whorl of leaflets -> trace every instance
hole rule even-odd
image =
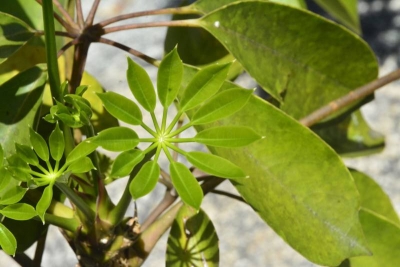
[[[121,95],[111,92],[102,93],[98,95],[107,111],[121,121],[133,125],[139,125],[150,134],[152,138],[139,138],[135,131],[126,127],[117,127],[104,130],[88,141],[111,151],[123,151],[117,157],[112,167],[110,176],[116,178],[129,175],[132,171],[144,158],[146,154],[154,153],[154,158],[144,163],[130,184],[130,192],[134,199],[138,199],[152,191],[157,183],[160,175],[160,168],[157,162],[162,151],[170,162],[169,168],[172,183],[184,203],[199,211],[203,196],[202,188],[187,166],[175,160],[170,151],[174,151],[186,157],[193,166],[208,174],[229,179],[241,179],[248,178],[240,168],[226,159],[212,154],[201,152],[187,152],[178,147],[178,143],[195,142],[210,146],[231,148],[245,146],[263,138],[250,128],[239,126],[228,126],[214,127],[200,132],[192,138],[179,138],[180,133],[193,126],[215,122],[233,114],[238,111],[247,103],[253,91],[244,89],[230,89],[218,92],[225,80],[231,64],[215,64],[199,70],[184,90],[181,99],[177,102],[177,97],[181,87],[183,72],[183,65],[176,48],[163,58],[158,71],[157,86],[158,99],[163,107],[162,117],[158,119],[154,112],[157,98],[156,93],[150,78],[146,71],[132,60],[128,59],[127,79],[131,92],[136,100],[152,118],[153,128],[143,123],[141,110],[135,102]],[[168,108],[176,101],[177,113],[171,122],[167,123],[167,116]],[[190,121],[178,128],[177,123],[187,110],[192,114]],[[144,150],[138,150],[137,145],[143,141],[151,144]]]

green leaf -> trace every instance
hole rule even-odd
[[[156,104],[156,96],[154,88],[150,78],[146,71],[139,65],[132,60],[133,59],[128,58],[128,62],[127,77],[128,84],[132,93],[136,99],[142,106],[145,109],[150,112],[154,111]]]
[[[167,244],[166,261],[166,266],[169,267],[194,266],[203,266],[214,267],[219,266],[219,240],[213,224],[205,212],[201,208],[198,212],[190,207],[184,205],[179,211],[172,225]]]
[[[321,0],[315,0],[315,2],[328,12],[331,15],[356,33],[361,34],[360,20],[359,18],[357,6],[358,2],[357,0],[337,0],[333,1]]]
[[[17,144],[17,143],[15,144],[17,156],[21,158],[22,160],[31,165],[37,166],[39,163],[39,161],[36,155],[32,149],[31,147],[25,145]]]
[[[0,168],[3,167],[4,155],[4,151],[2,146],[0,143]]]
[[[58,123],[57,123],[55,128],[50,135],[49,140],[50,152],[53,159],[57,161],[61,160],[62,157],[64,153],[65,146],[64,135],[62,131],[60,129]]]
[[[196,142],[201,143],[207,145],[221,147],[237,147],[246,146],[262,138],[259,134],[256,133],[253,129],[249,127],[239,126],[219,126],[204,130],[198,133],[194,138]]]
[[[88,157],[84,157],[84,158],[72,162],[69,166],[66,172],[69,172],[77,174],[87,172],[95,168],[90,158]]]
[[[173,102],[177,96],[179,90],[181,86],[182,77],[183,73],[183,65],[178,53],[176,46],[172,51],[165,56],[161,62],[158,72],[157,83],[158,96],[160,101],[164,108],[168,108]]]
[[[0,224],[0,245],[3,251],[8,254],[11,255],[15,255],[17,244],[16,240],[12,233],[1,223]]]
[[[14,204],[7,206],[1,210],[0,209],[0,214],[1,214],[6,217],[15,220],[22,220],[20,221],[28,220],[36,216],[37,214],[35,210],[32,206],[25,203],[16,203],[18,204]]]
[[[133,149],[133,150],[124,151],[116,157],[114,163],[113,163],[110,176],[113,177],[123,177],[129,175],[132,171],[135,166],[140,162],[141,162],[144,157],[144,155],[142,151],[137,149]]]
[[[109,113],[116,118],[120,120],[129,124],[136,125],[140,125],[142,122],[142,114],[138,106],[134,102],[127,98],[119,94],[112,92],[97,94],[103,103],[104,106]]]
[[[37,215],[39,216],[43,224],[45,223],[44,218],[44,216],[47,210],[51,203],[53,195],[53,185],[51,184],[45,188],[41,197],[36,206]]]
[[[196,179],[193,175],[184,164],[177,162],[170,162],[170,173],[173,185],[174,185],[176,190],[181,198],[183,202],[199,211],[203,197],[203,193],[202,189]]]
[[[12,180],[12,176],[8,170],[5,169],[7,168],[1,167],[0,170],[0,192],[5,188],[7,187],[8,183]],[[1,194],[0,196],[0,203],[1,201]]]
[[[0,203],[0,205],[10,205],[19,202],[24,196],[28,189],[27,188],[23,188],[19,186],[14,186],[7,190],[1,192]]]
[[[24,166],[19,166],[15,167],[11,166],[13,167],[7,167],[8,170],[14,179],[23,182],[29,182],[32,178],[28,171],[30,169],[28,169]]]
[[[46,142],[42,136],[36,132],[31,128],[29,128],[31,144],[36,153],[41,159],[45,161],[49,161],[49,150]]]
[[[202,152],[198,152],[189,152],[185,155],[188,161],[196,167],[204,172],[220,177],[225,178],[236,179],[247,178],[243,170],[236,165],[225,159],[221,157],[207,153]]]
[[[90,141],[93,139],[88,139],[84,141],[83,141],[76,146],[68,155],[66,160],[66,164],[69,164],[84,157],[85,157],[95,151],[98,146]]]
[[[90,141],[99,146],[101,146],[105,149],[111,151],[124,151],[132,149],[139,143],[138,135],[134,131],[129,128],[123,127],[114,127],[102,131],[94,138]]]
[[[287,113],[297,119],[302,118],[318,108],[348,93],[352,90],[377,78],[378,68],[376,57],[366,43],[357,36],[330,21],[306,11],[270,2],[251,1],[253,2],[237,2],[213,12],[202,18],[199,23],[221,41],[232,54],[258,83],[273,97],[281,103],[280,108]],[[352,108],[355,104],[331,116],[336,116]]]
[[[216,93],[220,88],[222,84],[226,78],[229,70],[230,64],[220,64],[208,66],[202,69],[195,75],[186,88],[180,102],[180,107],[181,111],[186,111],[195,107],[208,99]]]
[[[4,61],[10,56],[14,53],[30,39],[34,36],[34,32],[26,23],[15,17],[9,14],[4,13],[0,11],[0,50],[2,51],[0,54],[0,65]]]
[[[358,216],[360,204],[359,195],[349,172],[339,156],[318,137],[312,132],[284,113],[256,96],[252,96],[244,108],[233,115],[218,122],[219,125],[237,125],[250,127],[265,138],[247,147],[231,149],[209,147],[211,152],[229,160],[241,168],[248,175],[253,178],[232,182],[243,197],[269,226],[297,251],[309,260],[318,264],[328,266],[337,266],[346,258],[369,254]],[[188,83],[196,71],[194,68],[185,67],[183,86]],[[216,125],[196,125],[198,132]],[[232,83],[225,83],[220,90],[232,89]],[[308,238],[303,238],[306,232]],[[310,188],[317,189],[310,192]]]
[[[238,111],[246,104],[253,92],[252,90],[235,89],[231,89],[220,93],[216,95],[207,102],[196,111],[192,118],[191,123],[195,125],[200,124],[210,123],[223,118],[230,116]]]
[[[129,186],[130,193],[135,200],[141,197],[146,195],[152,191],[156,185],[158,181],[160,173],[160,168],[157,162],[153,161],[148,161],[143,165],[138,173],[132,181]]]

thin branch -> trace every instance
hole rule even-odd
[[[160,62],[160,61],[155,59],[140,52],[127,46],[112,40],[106,38],[102,38],[102,37],[97,41],[100,43],[102,43],[113,46],[129,53],[139,58],[140,58],[148,63],[157,67],[159,66]]]
[[[214,189],[209,192],[220,195],[226,196],[233,199],[240,201],[247,204],[245,200],[241,197],[237,195],[224,191],[215,189]]]
[[[53,12],[53,15],[56,20],[69,32],[71,33],[75,32],[75,31],[74,27],[65,21],[62,17],[57,14],[58,13]],[[37,0],[35,1],[41,5],[43,5],[42,0]]]
[[[55,35],[58,36],[68,37],[72,39],[79,37],[79,35],[70,33],[68,32],[59,31],[55,31]],[[36,36],[41,36],[45,34],[45,32],[41,30],[36,30],[35,32]]]
[[[153,15],[174,14],[198,14],[198,11],[196,11],[186,6],[185,7],[169,8],[152,10],[137,12],[121,15],[105,20],[97,24],[103,27],[104,27],[113,23],[119,22],[125,20],[140,17]]]
[[[37,241],[37,245],[35,251],[35,253],[33,261],[33,267],[40,267],[41,265],[43,254],[45,247],[46,240],[47,236],[47,231],[45,231],[39,238]]]
[[[133,29],[145,28],[156,27],[200,27],[200,26],[197,19],[191,19],[187,20],[166,21],[156,22],[152,22],[133,24],[124,25],[106,28],[104,28],[104,34],[106,34],[114,32],[123,31]]]
[[[53,3],[60,12],[64,17],[69,25],[74,28],[77,29],[79,29],[79,27],[70,15],[64,8],[62,4],[57,0],[53,0]]]
[[[177,126],[176,130],[180,130],[178,129],[182,128],[183,122],[184,122],[184,118],[182,115],[177,124]],[[173,152],[173,158],[176,162],[178,159],[178,153],[175,149]],[[177,134],[176,138],[179,138],[180,134]],[[178,145],[180,144],[176,144],[176,147],[180,146]]]
[[[11,258],[16,261],[20,266],[34,266],[34,262],[29,256],[22,252],[23,253],[16,253],[14,257]]]
[[[85,26],[89,26],[93,25],[94,18],[96,14],[98,6],[99,6],[100,0],[95,0],[89,13],[85,23]]]
[[[67,50],[71,47],[80,43],[80,39],[79,38],[75,38],[75,39],[67,43],[58,51],[57,56],[58,57],[59,57],[63,54],[64,54],[66,50]]]
[[[80,28],[84,28],[84,18],[82,9],[82,5],[81,0],[76,0],[76,8],[77,18],[78,24]]]
[[[305,126],[309,127],[315,124],[341,109],[348,106],[353,103],[371,94],[376,90],[382,87],[387,84],[392,82],[400,78],[400,69],[398,69],[378,79],[371,82],[352,91],[346,95],[335,100],[331,102],[327,105],[313,112],[300,120],[299,122]]]

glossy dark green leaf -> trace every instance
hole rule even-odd
[[[337,0],[333,1],[321,0],[313,0],[317,3],[331,15],[337,19],[346,26],[358,34],[362,34],[361,33],[360,21],[358,13],[358,6],[357,8],[358,0]]]
[[[176,190],[184,203],[198,210],[199,210],[203,197],[203,192],[197,180],[185,165],[181,163],[177,162],[170,162],[170,173],[173,184]]]
[[[142,114],[138,106],[131,100],[119,94],[112,92],[106,92],[108,93],[97,94],[103,103],[104,106],[108,112],[116,118],[120,120],[129,124],[136,125],[140,125],[142,122]]]
[[[216,95],[198,109],[193,116],[190,122],[195,125],[199,124],[210,123],[215,121],[229,116],[240,110],[248,101],[253,91],[252,90],[236,89],[230,89],[232,90],[227,90]]]
[[[20,220],[25,221],[23,220],[28,220],[36,216],[37,214],[35,210],[31,205],[24,203],[17,203],[7,206],[0,210],[0,214],[1,214],[6,217],[15,220]]]
[[[7,190],[1,191],[0,196],[0,205],[10,205],[19,202],[24,196],[27,191],[27,189],[19,186],[15,186],[11,188],[10,188]]]
[[[36,132],[31,128],[29,128],[30,138],[31,144],[36,153],[41,159],[45,161],[49,161],[49,149],[46,142],[42,136]]]
[[[17,142],[15,145],[17,154],[22,160],[31,165],[37,166],[39,163],[39,161],[36,155],[32,149],[32,148],[26,145],[17,144]]]
[[[363,156],[382,151],[385,143],[383,135],[371,128],[365,120],[360,111],[356,111],[342,121],[321,127],[319,124],[313,130],[337,152],[343,156],[353,157],[356,156]]]
[[[49,143],[50,151],[52,158],[57,161],[61,160],[62,157],[64,153],[65,146],[64,135],[62,131],[60,129],[57,123],[55,128],[50,135],[49,139]]]
[[[44,216],[47,210],[51,203],[53,195],[53,185],[51,184],[45,188],[41,197],[36,206],[37,215],[38,215],[43,223],[44,224],[45,223],[44,218]]]
[[[273,97],[281,103],[280,108],[295,118],[301,118],[320,107],[358,87],[369,82],[377,77],[378,67],[376,59],[370,48],[360,38],[341,27],[331,22],[309,12],[279,4],[268,2],[254,1],[250,2],[238,2],[217,10],[207,15],[200,20],[200,24],[220,40],[258,83]],[[338,115],[349,110],[351,106],[332,116]]]
[[[1,223],[0,224],[0,245],[3,251],[8,254],[11,255],[15,255],[17,244],[16,240],[12,233]]]
[[[95,168],[90,158],[89,157],[86,157],[82,158],[80,160],[74,161],[70,164],[67,170],[67,172],[76,173],[74,174],[84,173],[89,171]]]
[[[238,181],[232,181],[241,195],[270,227],[276,231],[287,243],[309,260],[318,264],[328,266],[337,266],[346,258],[361,255],[368,255],[369,251],[359,222],[358,215],[360,204],[359,196],[350,173],[337,154],[312,132],[270,104],[253,95],[245,107],[233,115],[218,122],[219,125],[236,125],[251,127],[259,134],[267,137],[246,147],[231,149],[209,147],[211,152],[227,159],[240,167],[251,178]],[[197,69],[185,67],[183,87],[189,82],[195,73]],[[199,131],[215,126],[215,125],[200,125],[195,127]],[[233,88],[231,83],[225,83],[221,90]],[[315,192],[309,189],[316,188]]]
[[[12,179],[11,173],[10,172],[5,169],[7,168],[1,167],[0,170],[0,192],[6,188],[8,184]],[[1,200],[2,194],[0,193],[0,202]]]
[[[194,266],[203,266],[214,267],[219,266],[219,240],[213,224],[205,212],[201,208],[198,212],[192,208],[184,205],[179,211],[172,225],[167,244],[166,261],[166,266],[169,267]]]
[[[129,128],[123,127],[114,127],[102,131],[94,138],[90,142],[102,147],[107,150],[114,151],[124,151],[132,149],[139,143],[138,135],[134,131]]]
[[[124,151],[116,157],[114,163],[113,163],[110,175],[112,177],[123,177],[129,175],[135,166],[140,162],[141,162],[144,157],[144,155],[142,151],[137,149],[133,149],[133,150]]]
[[[128,84],[132,93],[136,99],[142,106],[145,109],[150,112],[154,111],[156,104],[156,96],[154,88],[150,78],[146,71],[139,65],[132,60],[133,59],[128,58],[128,62],[127,77]]]
[[[85,157],[93,152],[99,146],[89,141],[91,140],[85,140],[78,144],[68,155],[66,160],[66,164],[69,164],[84,157]]]
[[[198,133],[194,138],[196,142],[211,146],[222,147],[237,147],[246,146],[263,138],[250,127],[238,126],[219,126],[204,130]]]
[[[230,64],[224,64],[220,65],[213,65],[206,67],[202,69],[195,75],[186,88],[180,102],[180,108],[182,111],[186,111],[195,107],[202,103],[214,95],[220,88],[222,84],[226,78],[229,70]]]
[[[189,152],[185,155],[188,161],[196,167],[206,173],[214,175],[220,177],[224,178],[237,179],[248,178],[241,168],[227,160],[221,157],[212,154],[201,152],[195,151],[193,152]]]
[[[176,47],[163,58],[159,67],[157,81],[157,85],[158,97],[160,101],[164,108],[168,108],[173,102],[177,96],[179,90],[181,86],[182,77],[183,73],[183,65],[178,53]]]
[[[0,63],[1,63],[14,53],[23,45],[30,39],[34,36],[34,32],[26,23],[19,19],[9,14],[4,13],[0,12]]]
[[[157,162],[153,161],[147,161],[142,167],[138,173],[132,181],[129,186],[129,191],[134,199],[137,199],[146,195],[152,191],[156,185],[160,176],[160,168]]]

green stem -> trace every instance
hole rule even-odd
[[[43,174],[49,175],[50,173],[44,168],[40,165],[35,166],[41,171],[43,172]]]
[[[165,143],[165,142],[162,143],[162,147],[164,151],[164,152],[168,159],[170,163],[174,162],[174,160],[168,149],[166,144]]]
[[[142,122],[141,125],[142,128],[144,129],[149,133],[155,137],[159,136],[158,135],[158,134],[145,124]]]
[[[46,161],[46,165],[50,173],[53,173],[54,171],[49,161]]]
[[[185,125],[181,127],[167,135],[167,137],[172,137],[177,135],[189,128],[193,126],[194,125],[190,122]]]
[[[185,156],[186,154],[187,156],[187,152],[183,150],[178,147],[173,145],[168,142],[167,141],[166,146],[167,146],[173,150]]]
[[[139,141],[142,142],[153,142],[151,143],[155,142],[158,142],[159,139],[157,138],[139,138]]]
[[[168,112],[168,108],[164,108],[163,110],[162,121],[161,132],[163,132],[164,133],[166,125],[167,118]]]
[[[167,137],[171,131],[176,124],[179,120],[183,114],[182,110],[181,112],[180,110],[173,119],[171,123],[168,127],[166,131],[165,132],[167,133]]]
[[[31,170],[27,171],[32,175],[37,176],[35,177],[42,178],[47,180],[49,179],[47,175],[45,174],[39,173]]]
[[[182,143],[195,142],[197,141],[196,138],[166,138],[165,142],[176,143]]]
[[[155,116],[154,112],[150,112],[153,123],[156,130],[156,132],[160,133],[161,131],[157,120]]]
[[[51,214],[46,213],[45,216],[45,222],[52,225],[62,228],[73,233],[74,233],[79,226],[80,225],[76,219],[70,219],[53,215]]]

